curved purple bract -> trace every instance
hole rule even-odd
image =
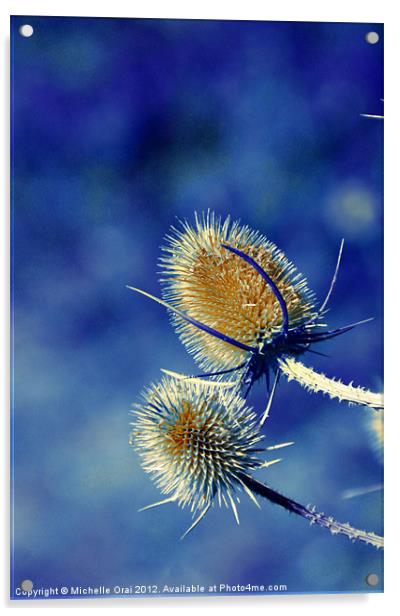
[[[175,314],[183,320],[191,324],[197,328],[213,336],[247,352],[253,353],[257,352],[257,348],[245,344],[191,317],[167,302],[164,301],[138,288],[127,285],[127,288],[145,296],[162,305]]]
[[[222,244],[222,247],[230,251],[235,254],[241,258],[249,264],[260,274],[270,287],[279,303],[282,313],[282,325],[281,330],[285,337],[288,333],[289,325],[289,318],[286,304],[284,299],[278,288],[271,278],[257,262],[249,256],[240,250],[236,248],[226,245]]]
[[[205,324],[200,322],[184,313],[176,311],[179,317],[185,320],[189,323],[193,325],[197,328],[219,339],[245,351],[253,353],[257,351],[257,348],[247,345],[225,334],[224,334]]]

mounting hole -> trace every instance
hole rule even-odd
[[[20,586],[23,591],[28,592],[32,590],[33,588],[33,583],[31,580],[27,579],[26,579],[21,582]]]
[[[20,35],[24,37],[30,37],[33,35],[33,31],[34,31],[32,26],[28,24],[23,24],[25,25],[20,26],[19,31]]]
[[[373,587],[377,585],[379,581],[379,577],[378,575],[374,573],[369,573],[366,578],[366,582],[368,585]]]
[[[378,43],[379,39],[379,35],[377,32],[371,31],[366,34],[366,41],[370,44],[374,44]]]

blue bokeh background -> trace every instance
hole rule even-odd
[[[163,237],[177,217],[193,218],[193,212],[209,208],[223,215],[231,214],[263,232],[293,259],[321,300],[328,289],[341,237],[346,237],[344,257],[328,321],[335,327],[373,315],[376,320],[320,347],[329,357],[307,355],[305,362],[329,374],[375,389],[382,387],[382,122],[361,117],[362,113],[381,114],[383,93],[383,27],[377,24],[350,24],[16,17],[12,18],[13,132],[14,439],[13,588],[27,577],[38,587],[51,585],[220,584],[286,584],[290,592],[366,591],[365,575],[378,572],[382,589],[382,555],[375,550],[332,535],[265,502],[260,511],[244,498],[240,506],[241,524],[238,528],[231,512],[214,508],[185,542],[177,539],[190,523],[190,514],[172,505],[139,514],[137,508],[159,499],[158,491],[140,468],[137,455],[128,445],[130,407],[146,384],[159,378],[159,367],[193,373],[194,364],[177,339],[162,308],[127,291],[125,284],[134,284],[158,295],[157,262]],[[351,499],[342,499],[343,490],[381,484],[383,469],[368,426],[370,412],[306,393],[297,384],[281,382],[266,430],[269,444],[294,439],[295,446],[284,451],[285,461],[257,475],[284,493],[361,528],[382,533],[382,492],[378,491]],[[253,390],[250,401],[260,409],[266,400],[262,385]],[[25,39],[17,33],[21,23],[32,23],[35,35]],[[370,29],[380,33],[380,43],[371,46],[364,38]]]

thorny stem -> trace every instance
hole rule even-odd
[[[362,405],[377,410],[383,410],[384,406],[383,393],[375,393],[361,387],[356,387],[352,383],[348,384],[343,383],[333,378],[329,378],[323,374],[318,372],[291,358],[279,359],[279,369],[285,374],[289,381],[293,379],[309,391],[316,393],[320,391],[330,396],[330,398],[336,398],[340,401],[345,401],[351,404]]]
[[[259,482],[245,473],[240,473],[240,480],[254,493],[259,495],[291,512],[302,517],[310,522],[310,524],[316,524],[321,527],[326,528],[330,531],[332,535],[339,534],[346,536],[352,541],[358,541],[378,548],[383,548],[384,544],[384,538],[372,532],[368,532],[356,529],[349,524],[335,521],[332,517],[316,512],[314,507],[306,507],[293,500],[286,497],[264,484]]]

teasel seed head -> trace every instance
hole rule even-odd
[[[181,379],[165,378],[159,383],[151,385],[143,394],[143,403],[135,405],[131,436],[131,443],[141,456],[143,469],[152,476],[156,484],[166,496],[163,500],[143,508],[147,509],[175,501],[183,507],[189,506],[195,519],[182,538],[192,531],[206,514],[216,497],[219,503],[231,507],[237,521],[239,521],[235,500],[239,501],[236,492],[241,489],[259,506],[256,495],[261,497],[307,520],[312,524],[328,529],[333,534],[342,534],[354,541],[359,541],[379,548],[383,546],[383,538],[372,533],[356,529],[349,525],[340,523],[309,506],[305,507],[255,479],[251,474],[255,469],[268,466],[281,460],[263,461],[258,454],[263,451],[274,450],[293,444],[289,442],[261,449],[259,444],[263,437],[259,432],[255,416],[235,389],[216,387],[216,383],[199,383]]]
[[[220,504],[231,506],[236,517],[235,491],[243,486],[239,475],[267,465],[257,454],[261,451],[258,445],[263,438],[256,423],[256,417],[236,391],[232,391],[205,383],[198,383],[170,378],[163,378],[159,383],[153,384],[144,391],[142,403],[134,405],[134,418],[130,441],[140,456],[143,469],[149,473],[162,493],[168,496],[167,500],[175,501],[182,507],[188,506],[192,512],[208,509],[215,497]]]
[[[173,228],[167,237],[161,260],[163,296],[165,300],[189,316],[242,343],[252,347],[260,346],[266,339],[270,339],[281,330],[283,316],[279,302],[271,287],[253,267],[224,247],[228,246],[239,249],[258,263],[275,283],[285,302],[291,327],[301,326],[315,315],[315,297],[308,287],[306,280],[280,250],[260,232],[243,225],[238,221],[232,222],[229,216],[224,220],[209,211],[200,215],[195,214],[195,226],[186,221],[182,223],[180,229]],[[188,323],[175,314],[171,319],[182,341],[202,368],[208,371],[233,368],[246,358],[246,351],[210,335]]]

